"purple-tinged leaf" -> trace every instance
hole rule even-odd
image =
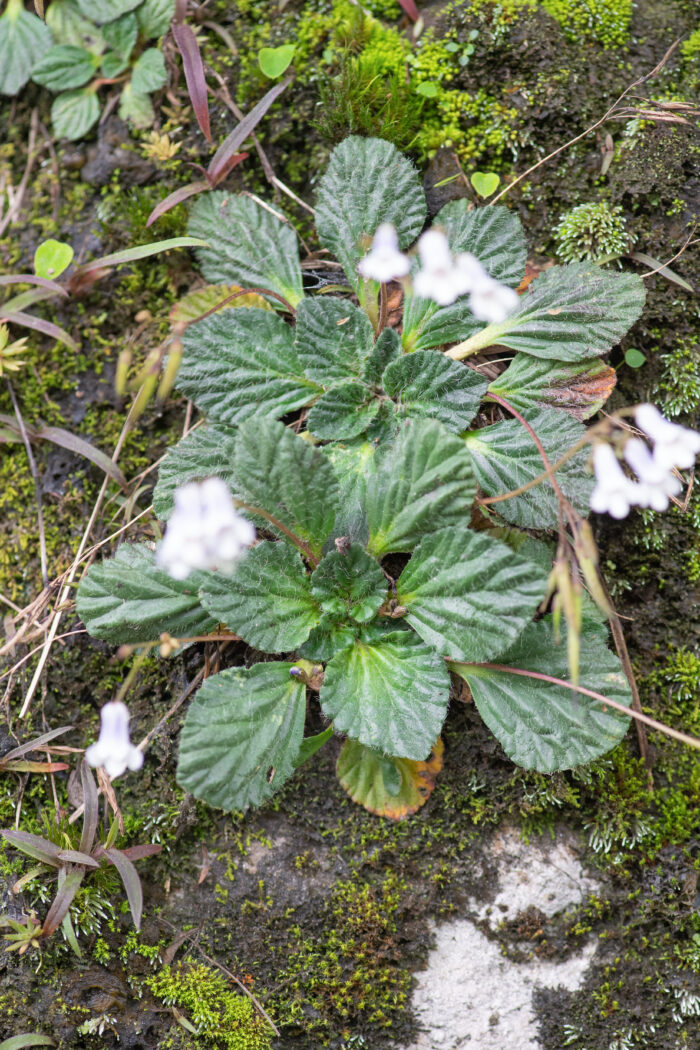
[[[634,260],[650,267],[668,280],[677,284],[692,294],[695,290],[692,285],[664,264],[645,253],[635,251],[629,253],[629,257]]]
[[[80,886],[85,873],[83,870],[73,870],[67,875],[65,869],[61,868],[58,875],[58,891],[44,922],[42,926],[42,935],[47,938],[61,925]]]
[[[111,849],[104,851],[116,868],[123,882],[136,930],[140,930],[143,900],[142,886],[136,869],[131,861],[125,856],[124,852],[116,849]]]
[[[100,864],[87,854],[83,852],[75,850],[62,850],[58,855],[58,859],[63,862],[81,865],[95,869],[100,867]]]
[[[2,830],[0,832],[10,844],[34,859],[51,866],[60,867],[60,862],[58,858],[61,848],[48,840],[36,835],[27,832],[11,830]]]
[[[66,289],[56,281],[30,274],[19,274],[13,275],[0,276],[0,285],[21,284],[30,284],[39,286],[57,294],[68,297],[68,293]]]
[[[403,10],[414,23],[419,19],[419,12],[415,3],[414,0],[397,0]]]
[[[80,771],[84,802],[83,824],[80,845],[80,850],[84,852],[91,852],[99,820],[99,804],[97,788],[90,768],[84,759],[81,764]]]
[[[207,180],[201,180],[187,184],[174,191],[156,205],[150,214],[146,223],[146,227],[150,227],[155,221],[168,211],[191,196],[203,191],[211,188],[211,183]]]
[[[61,327],[45,320],[23,312],[9,312],[0,307],[0,321],[5,321],[39,331],[63,343],[77,352],[79,348],[77,342]]]
[[[248,152],[243,152],[234,154],[224,163],[220,167],[217,171],[215,176],[209,176],[213,188],[219,185],[227,176],[234,167],[249,156]]]
[[[162,850],[162,846],[158,844],[142,844],[120,850],[121,854],[131,861],[135,861],[159,854]]]
[[[174,39],[182,57],[187,88],[199,126],[208,142],[212,142],[207,94],[207,88],[202,59],[198,43],[195,34],[189,25],[173,23],[171,27]]]
[[[208,167],[208,174],[216,181],[220,181],[220,171],[224,169],[233,154],[237,152],[241,146],[254,130],[275,100],[289,85],[293,79],[292,75],[271,88],[256,105],[239,123],[227,137],[218,149]]]

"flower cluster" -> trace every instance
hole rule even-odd
[[[174,494],[174,510],[169,520],[165,536],[158,549],[156,557],[157,564],[176,579],[183,580],[194,570],[218,570],[230,574],[235,562],[247,547],[255,541],[255,530],[251,523],[237,513],[229,489],[220,478],[212,477],[200,483],[192,482],[179,487]]]
[[[625,474],[612,448],[606,444],[595,445],[593,456],[596,484],[590,500],[591,509],[597,512],[606,512],[618,519],[626,517],[631,507],[636,506],[662,511],[667,509],[670,498],[678,495],[682,488],[681,482],[672,471],[676,468],[687,469],[692,467],[700,450],[700,433],[667,421],[653,405],[645,404],[636,408],[635,419],[638,427],[652,443],[652,449],[640,438],[634,437],[626,442],[623,452],[624,459],[639,479],[634,481]]]
[[[101,708],[101,727],[98,741],[86,749],[85,758],[89,765],[96,767],[100,766],[104,768],[111,779],[121,776],[127,768],[132,771],[137,771],[143,766],[144,754],[130,742],[128,725],[130,716],[127,706],[120,701],[110,701]]]
[[[516,292],[492,278],[474,255],[464,252],[453,256],[446,235],[439,230],[432,228],[423,234],[417,243],[421,266],[414,279],[414,292],[419,297],[433,300],[441,306],[449,305],[462,295],[470,294],[469,306],[476,319],[492,323],[501,322],[517,308],[519,300]],[[410,259],[400,251],[396,230],[390,223],[382,223],[376,231],[370,251],[359,263],[357,268],[362,277],[384,283],[407,276],[410,270]]]

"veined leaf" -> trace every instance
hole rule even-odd
[[[489,382],[476,372],[433,351],[418,351],[409,355],[405,355],[388,366],[383,376],[382,383],[385,393],[395,401],[399,416],[423,417],[437,420],[449,430],[458,433],[466,429],[474,418]]]
[[[619,341],[641,314],[645,296],[643,280],[638,275],[605,271],[590,261],[547,269],[533,282],[516,312],[501,322],[489,325],[467,338],[466,342],[448,352],[450,356],[459,358],[483,348],[498,344],[539,357],[561,361],[578,361],[603,354]]]
[[[165,86],[167,79],[163,54],[156,48],[147,48],[139,57],[132,69],[131,82],[131,89],[134,94],[141,95],[149,94]]]
[[[356,437],[364,432],[379,412],[380,402],[365,385],[359,382],[345,382],[332,387],[315,404],[310,411],[307,422],[308,430],[317,438],[331,440],[344,440]]]
[[[171,21],[175,14],[175,0],[143,0],[135,12],[139,28],[144,39],[152,39],[162,36],[168,31]]]
[[[377,561],[373,558],[358,544],[352,544],[346,552],[335,550],[325,555],[311,576],[311,591],[325,614],[339,620],[354,620],[358,622],[366,622],[374,616],[387,595],[387,581]]]
[[[464,525],[445,529],[423,538],[397,582],[397,601],[407,609],[406,619],[422,638],[444,656],[477,661],[492,659],[513,643],[532,618],[546,591],[548,574],[538,565],[516,554],[504,544],[482,533],[472,532]]]
[[[177,780],[183,788],[212,805],[226,810],[245,809],[250,805],[259,805],[273,794],[293,773],[302,743],[306,708],[306,686],[290,673],[293,663],[267,662],[247,668],[231,668],[209,677],[197,693],[188,711],[181,733]]]
[[[63,92],[54,99],[51,109],[51,116],[54,133],[57,138],[64,137],[72,142],[84,137],[99,118],[100,112],[100,104],[92,84],[86,87]]]
[[[616,382],[616,371],[598,359],[574,362],[565,362],[537,358],[525,353],[517,353],[504,372],[488,386],[488,390],[502,397],[517,409],[526,414],[545,408],[555,408],[564,410],[578,420],[584,420],[598,412],[611,394]]]
[[[233,458],[236,436],[235,430],[219,426],[210,426],[198,428],[170,448],[160,466],[158,481],[153,492],[153,505],[155,513],[160,520],[167,520],[173,510],[173,496],[176,488],[191,481],[200,481],[212,476],[221,477],[229,486],[233,487]]]
[[[533,440],[518,420],[506,420],[465,435],[466,445],[471,455],[478,484],[486,496],[496,496],[515,489],[543,473],[544,463]],[[551,483],[546,479],[523,494],[499,502],[492,508],[505,520],[520,527],[539,529],[555,528],[558,521],[558,501]],[[585,434],[585,428],[572,417],[553,409],[545,409],[528,419],[539,438],[552,465]],[[586,469],[589,453],[585,447],[558,470],[556,476],[564,495],[583,516],[588,515],[593,479]]]
[[[195,571],[184,581],[175,580],[155,565],[154,554],[144,545],[124,545],[119,548],[114,557],[93,565],[81,583],[76,596],[77,611],[90,634],[117,645],[156,641],[164,631],[176,638],[207,633],[217,622],[201,607],[198,591],[203,581],[203,574]]]
[[[234,456],[234,475],[236,479],[236,494],[248,504],[262,509],[275,518],[283,528],[279,529],[265,521],[265,527],[276,534],[289,537],[287,530],[307,544],[313,555],[319,556],[324,543],[331,533],[339,503],[338,485],[330,464],[320,451],[276,421],[266,421],[264,426],[254,419],[240,425]]]
[[[463,199],[447,203],[434,219],[434,225],[444,227],[453,253],[468,252],[476,256],[489,274],[499,282],[515,287],[519,285],[525,272],[526,248],[522,226],[516,214],[501,206],[485,207],[468,210],[468,202]],[[402,342],[406,350],[428,349],[466,339],[479,329],[482,324],[471,314],[467,298],[461,298],[449,306],[441,307],[433,301],[416,297],[409,292],[405,299]]]
[[[63,91],[82,86],[93,76],[99,63],[90,52],[82,48],[69,45],[56,45],[44,54],[42,58],[32,71],[32,80],[56,92]]]
[[[325,662],[329,660],[340,650],[352,645],[361,633],[360,625],[355,621],[340,624],[331,617],[323,617],[320,624],[312,630],[307,641],[299,648],[299,655],[306,659],[319,662]]]
[[[106,24],[102,30],[102,34],[108,46],[124,60],[128,60],[138,38],[138,24],[136,14],[131,11],[113,22]]]
[[[480,714],[512,760],[521,766],[547,773],[589,763],[615,746],[626,733],[630,720],[600,703],[556,684],[509,673],[508,667],[545,674],[569,681],[566,639],[556,644],[551,618],[529,625],[513,646],[501,655],[496,667],[455,663],[450,668],[467,681]],[[606,632],[584,622],[581,640],[579,683],[626,706],[631,704],[632,696],[620,662],[606,646]]]
[[[310,581],[299,553],[286,544],[263,541],[247,553],[237,564],[232,578],[212,573],[207,574],[200,591],[201,603],[216,620],[223,621],[249,644],[259,650],[270,653],[282,653],[297,649],[307,638],[320,619],[320,609],[311,594]]]
[[[130,81],[124,87],[121,93],[118,112],[120,119],[130,122],[137,128],[151,127],[155,119],[155,113],[149,93],[135,91]]]
[[[407,421],[395,441],[378,461],[376,473],[367,479],[365,504],[370,533],[369,552],[379,557],[393,551],[410,552],[423,535],[468,519],[475,493],[475,484],[470,459],[462,440],[451,434],[437,421]]]
[[[373,330],[367,315],[347,300],[324,296],[306,299],[300,304],[297,316],[295,350],[308,378],[327,387],[334,383],[360,378],[373,346]]]
[[[394,756],[423,761],[430,752],[446,716],[449,693],[449,676],[443,662],[432,649],[410,631],[391,631],[374,641],[358,640],[351,646],[337,653],[327,665],[319,699],[324,713],[333,720],[335,729],[368,746]]]
[[[236,425],[253,416],[269,416],[275,418],[306,405],[321,394],[323,388],[307,379],[295,350],[293,330],[273,311],[251,308],[243,308],[212,315],[190,326],[183,337],[183,357],[177,380],[177,387],[215,422]]]
[[[142,0],[77,0],[77,4],[85,17],[100,24],[111,22],[137,7]]]
[[[364,256],[379,225],[384,222],[392,223],[397,231],[400,247],[404,249],[411,245],[421,231],[426,215],[426,202],[416,169],[392,144],[381,139],[350,136],[333,150],[327,171],[320,180],[316,206],[316,222],[319,239],[340,261],[351,285],[357,290],[363,282],[356,270],[357,263]]]
[[[101,54],[107,47],[104,37],[93,20],[84,16],[75,0],[54,0],[47,6],[45,16],[46,24],[50,30],[54,43],[71,45],[84,48],[95,54]]]
[[[303,739],[300,748],[295,764],[296,769],[310,759],[333,736],[333,727],[329,726],[328,728],[312,736]]]
[[[51,33],[44,23],[34,14],[24,9],[23,0],[9,0],[6,8],[0,19],[0,95],[15,96],[28,81],[35,66],[52,46]]]
[[[385,328],[378,337],[370,355],[365,364],[363,378],[366,383],[378,386],[387,367],[394,361],[400,357],[402,352],[400,336],[396,330],[391,328]]]
[[[336,770],[341,785],[353,800],[372,813],[397,820],[415,812],[426,802],[435,786],[435,780],[442,767],[443,743],[439,738],[426,762],[386,756],[356,741],[348,739],[344,744],[337,761]]]
[[[292,226],[284,223],[251,199],[218,191],[214,191],[198,199],[193,206],[188,226],[189,234],[207,240],[210,247],[198,249],[196,253],[204,277],[211,283],[236,283],[246,287],[259,287],[269,289],[279,294],[295,308],[304,297],[296,234]],[[273,299],[271,303],[279,309],[279,303]]]

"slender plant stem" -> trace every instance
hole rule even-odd
[[[247,511],[252,514],[260,516],[272,524],[276,528],[283,532],[300,550],[314,568],[319,565],[319,560],[313,553],[309,545],[289,529],[280,521],[268,512],[259,507],[250,505],[238,499],[234,498],[233,502],[236,507]]]
[[[44,587],[48,587],[49,585],[45,530],[41,490],[38,473],[29,438],[15,393],[9,377],[6,382],[22,439],[24,444],[34,484],[37,507],[37,518],[38,522],[41,570]]]
[[[548,478],[554,489],[561,506],[568,507],[569,505],[556,478],[545,449],[540,439],[531,425],[519,411],[498,395],[491,393],[488,398],[497,403],[518,420],[525,428],[534,442],[545,466],[544,477]]]
[[[634,709],[612,700],[595,691],[543,673],[535,672],[493,663],[474,663],[454,662],[448,665],[459,674],[457,666],[474,667],[522,676],[546,682],[587,696],[627,716],[637,720],[687,745],[700,750],[700,739],[690,736],[665,725]]]
[[[598,570],[598,578],[612,614],[609,620],[615,646],[632,693],[632,708],[641,715],[642,713],[641,701],[620,618],[616,610],[602,573]],[[636,720],[636,726],[638,742],[641,757],[648,770],[651,766],[647,735],[642,720]]]

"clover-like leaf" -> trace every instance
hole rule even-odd
[[[282,653],[294,650],[305,641],[320,619],[319,606],[311,595],[310,583],[300,554],[286,544],[263,541],[247,553],[237,564],[232,577],[211,573],[207,574],[200,590],[201,603],[214,618],[225,623],[249,644],[264,652]]]
[[[475,666],[464,663],[451,664],[451,668],[467,682],[482,717],[512,760],[522,767],[548,773],[588,763],[608,751],[620,741],[628,729],[629,719],[597,701],[557,684],[513,673],[509,668],[546,675],[569,681],[566,638],[557,644],[551,618],[547,618],[529,625],[514,645],[501,655],[495,666]],[[632,695],[619,660],[606,646],[606,631],[584,621],[580,644],[579,684],[626,706],[631,705]]]
[[[479,661],[492,659],[509,646],[531,620],[546,591],[548,574],[538,565],[515,553],[504,544],[482,533],[475,533],[463,525],[443,529],[423,538],[396,584],[398,604],[407,609],[406,619],[419,635],[442,655],[456,659]]]
[[[361,377],[373,347],[373,336],[372,327],[366,314],[347,300],[325,296],[305,299],[300,305],[297,315],[295,350],[308,378],[327,387],[334,383]]]
[[[280,417],[311,402],[323,392],[323,388],[306,378],[294,345],[294,331],[272,310],[244,308],[214,314],[190,326],[183,337],[183,356],[176,384],[213,421],[234,426],[254,416]]]
[[[454,351],[453,356],[463,356],[489,346],[498,344],[539,357],[559,361],[578,361],[603,354],[619,341],[641,314],[645,296],[643,280],[637,274],[608,272],[590,261],[548,268],[535,279],[521,299],[519,308],[502,322],[491,324],[468,336],[462,347]]]
[[[470,458],[463,441],[450,433],[438,422],[427,420],[405,421],[402,430],[378,461],[375,474],[367,479],[365,505],[370,534],[368,550],[377,557],[393,551],[411,551],[423,535],[452,524],[457,525],[469,516],[476,489]]]
[[[541,475],[545,468],[537,447],[526,429],[516,420],[506,420],[469,433],[465,437],[466,445],[472,457],[474,471],[480,487],[486,496],[497,496],[513,490]],[[546,479],[523,494],[495,503],[492,508],[508,522],[521,527],[539,529],[555,528],[558,521],[558,499],[550,481]],[[530,412],[529,420],[552,464],[585,434],[584,426],[568,415],[553,409],[544,409],[535,415]],[[584,448],[565,463],[555,474],[564,495],[581,515],[588,515],[593,476],[587,471],[588,449]]]
[[[301,540],[314,556],[319,556],[326,540],[331,532],[339,504],[338,484],[331,465],[321,452],[276,421],[267,421],[263,424],[254,419],[240,425],[234,455],[235,493],[250,506],[262,509],[267,514],[261,517],[265,528],[280,536]]]
[[[392,819],[398,820],[417,811],[428,799],[434,788],[437,775],[442,768],[443,743],[439,738],[425,762],[387,756],[356,741],[348,739],[344,744],[337,761],[336,770],[341,785],[353,800],[372,813]]]
[[[359,544],[352,544],[346,551],[334,550],[325,555],[311,576],[311,591],[325,614],[339,620],[351,619],[360,622],[366,622],[374,616],[387,595],[387,582],[379,565]]]
[[[147,48],[139,57],[132,69],[131,84],[132,93],[140,95],[149,94],[165,86],[167,79],[164,58],[162,52],[155,48]]]
[[[411,631],[390,631],[374,640],[357,639],[353,645],[337,653],[327,665],[319,699],[324,713],[333,720],[336,730],[386,754],[422,761],[429,755],[445,718],[449,694],[449,676],[442,660]]]
[[[177,638],[207,633],[217,622],[201,605],[198,592],[203,580],[204,573],[194,572],[184,580],[175,580],[156,566],[153,552],[143,545],[124,544],[113,557],[93,565],[81,583],[76,596],[77,611],[90,633],[113,644],[132,644],[158,640],[163,631]]]
[[[306,708],[306,693],[304,683],[290,674],[294,664],[268,661],[248,668],[231,668],[209,677],[197,693],[189,709],[181,732],[177,780],[185,790],[214,806],[227,810],[244,809],[251,805],[259,805],[273,794],[293,774],[302,743]]]
[[[196,249],[196,254],[204,277],[211,283],[235,283],[245,287],[258,287],[268,289],[280,295],[296,308],[304,296],[296,235],[292,226],[283,222],[249,198],[216,191],[199,197],[193,206],[188,225],[190,235],[204,239],[209,243],[209,247]],[[271,298],[272,305],[279,308],[279,302]]]
[[[392,223],[397,230],[400,248],[405,249],[416,239],[424,224],[426,213],[425,197],[416,168],[391,144],[381,139],[350,136],[333,150],[327,171],[320,180],[316,206],[316,222],[319,239],[340,261],[351,285],[358,291],[363,281],[356,271],[357,264],[369,248],[370,240],[382,222]]]
[[[578,420],[587,419],[601,409],[613,391],[616,381],[616,370],[598,359],[573,362],[564,362],[537,358],[525,353],[517,353],[503,374],[489,384],[489,391],[501,396],[516,408],[527,414],[548,407],[564,410]]]
[[[399,358],[387,367],[382,382],[385,393],[396,402],[398,415],[436,419],[449,430],[458,433],[467,428],[475,416],[489,382],[472,369],[451,361],[435,351],[418,351]]]
[[[100,113],[100,105],[93,84],[83,88],[63,92],[54,99],[51,109],[52,127],[57,138],[64,137],[72,141],[83,138],[94,124],[98,121]]]

